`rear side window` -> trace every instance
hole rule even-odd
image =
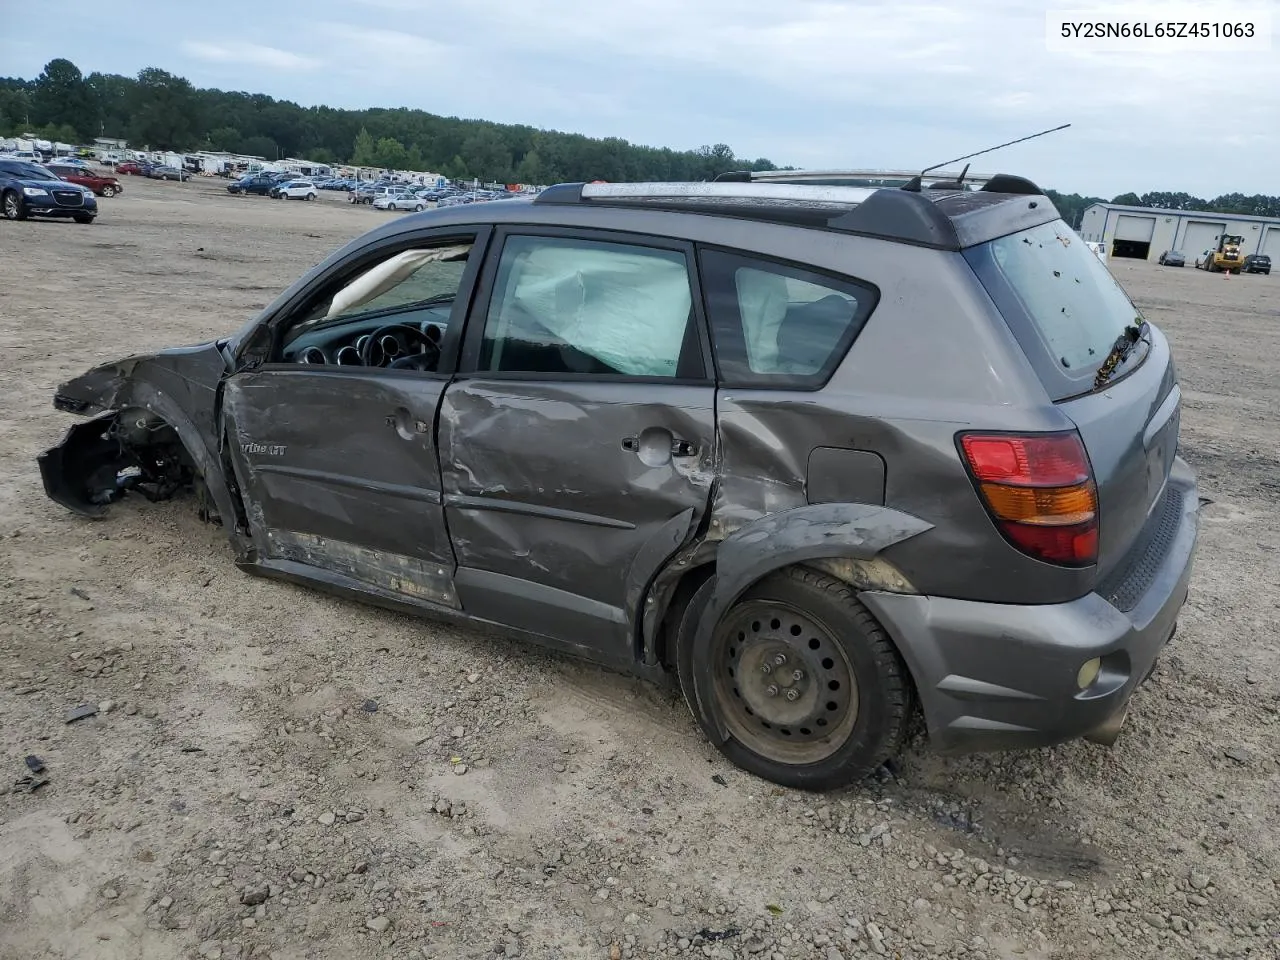
[[[877,302],[875,289],[846,278],[836,278],[794,265],[721,250],[704,250],[699,253],[703,287],[721,381],[730,386],[813,388],[822,386],[845,355]]]
[[[967,250],[964,254],[1005,318],[1055,400],[1088,391],[1095,374],[1126,327],[1141,321],[1141,314],[1103,263],[1088,248],[1087,244],[1060,219],[1003,237]]]

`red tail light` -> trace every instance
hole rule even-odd
[[[1098,546],[1098,507],[1096,487],[1088,457],[1077,432],[1022,435],[1002,434],[961,434],[960,446],[981,498],[1003,534],[1013,545],[1034,558],[1064,566],[1087,566],[1096,562]]]

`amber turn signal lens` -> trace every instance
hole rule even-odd
[[[992,511],[999,519],[1039,525],[1066,526],[1085,523],[1093,519],[1096,512],[1096,497],[1091,483],[1084,483],[1069,487],[1045,488],[1010,486],[984,482],[980,488]]]

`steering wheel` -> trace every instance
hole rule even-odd
[[[427,370],[438,364],[440,353],[440,346],[437,340],[432,338],[429,333],[404,323],[384,325],[372,332],[362,346],[360,352],[361,365],[368,367],[411,368]],[[421,349],[418,353],[409,353],[389,364],[385,363],[386,357],[379,343],[382,337],[391,333],[396,333],[418,343]]]

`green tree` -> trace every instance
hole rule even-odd
[[[1141,200],[1137,194],[1132,192],[1128,192],[1117,196],[1110,202],[1118,205],[1141,206]]]
[[[0,87],[0,132],[7,131],[14,134],[23,132],[20,128],[24,126],[29,122],[30,109],[30,95],[25,89],[18,87],[8,88]]]
[[[482,127],[463,142],[460,154],[470,175],[488,181],[506,181],[510,175],[512,164],[512,155],[501,135],[491,127]]]
[[[131,77],[94,72],[83,78],[73,63],[52,60],[39,79],[0,78],[0,128],[9,133],[25,133],[51,124],[75,126],[80,136],[126,137],[135,147],[176,148],[210,146],[265,155],[322,156],[317,151],[368,166],[381,159],[401,167],[504,180],[519,178],[543,183],[590,179],[700,179],[748,164],[723,143],[693,151],[636,145],[619,138],[591,138],[579,134],[443,116],[406,108],[347,110],[324,106],[306,107],[259,93],[195,88],[185,79],[152,66]],[[390,146],[377,157],[381,140],[409,146],[401,160],[400,151]],[[749,164],[762,170],[774,165],[762,157]],[[42,112],[31,108],[38,92]]]
[[[68,125],[77,132],[73,139],[97,135],[98,119],[97,103],[92,91],[85,82],[79,68],[68,59],[58,58],[48,62],[36,82],[31,104],[34,122],[45,124]]]
[[[326,148],[320,147],[315,148],[310,148],[304,152],[305,158],[314,162],[329,165],[335,163],[335,158],[332,152]]]
[[[456,155],[445,163],[441,172],[446,177],[452,180],[458,180],[471,179],[471,175],[465,163],[460,155]]]
[[[1204,200],[1193,196],[1185,192],[1158,191],[1145,193],[1140,197],[1139,205],[1147,207],[1193,211],[1203,211],[1207,205]]]
[[[206,140],[211,149],[219,151],[234,151],[238,150],[243,139],[241,132],[233,127],[219,127],[208,134]]]
[[[1053,190],[1046,189],[1045,194],[1051,201],[1064,221],[1074,227],[1078,227],[1084,212],[1088,207],[1096,203],[1104,203],[1106,199],[1089,196],[1082,196],[1078,194],[1061,194]]]
[[[362,126],[354,141],[351,162],[359,166],[375,166],[375,143],[367,128]]]
[[[74,144],[80,139],[75,128],[68,124],[49,123],[38,129],[38,133],[41,138],[54,142],[58,142],[66,144]]]
[[[95,72],[88,75],[85,82],[95,100],[98,115],[99,129],[94,135],[118,139],[126,136],[131,124],[133,96],[137,81],[132,78]]]
[[[245,138],[239,142],[236,152],[250,156],[261,157],[272,162],[279,159],[281,153],[278,145],[275,140],[269,137],[259,135]]]
[[[157,68],[146,68],[139,72],[137,84],[133,91],[131,142],[156,148],[178,149],[197,139],[196,130],[200,128],[197,99],[190,82]]]
[[[517,167],[515,174],[517,182],[525,184],[541,185],[546,183],[545,170],[540,155],[536,149],[532,149],[524,155]]]
[[[398,140],[388,137],[379,139],[375,148],[373,165],[378,167],[395,170],[406,169],[408,155],[406,149]]]

